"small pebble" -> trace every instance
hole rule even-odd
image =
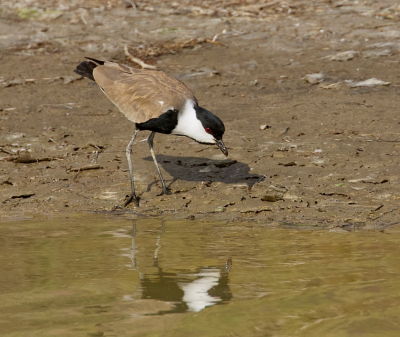
[[[264,125],[260,125],[260,130],[265,130],[271,128],[271,126],[266,124]]]

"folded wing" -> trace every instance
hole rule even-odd
[[[152,118],[157,118],[163,113],[171,109],[179,111],[185,104],[187,100],[197,101],[194,95],[186,85],[174,78],[160,71],[130,68],[124,65],[111,62],[104,62],[104,64],[96,67],[93,71],[93,77],[106,95],[130,121],[137,123],[142,123],[147,121]]]

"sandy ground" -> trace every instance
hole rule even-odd
[[[179,1],[168,6],[152,1],[136,2],[136,8],[117,1],[43,1],[41,7],[30,0],[0,3],[0,219],[85,212],[112,212],[138,216],[160,216],[168,218],[247,220],[302,226],[386,228],[399,220],[399,95],[400,5],[395,1],[218,1]],[[201,105],[218,115],[225,123],[224,141],[230,152],[226,160],[217,147],[201,145],[187,138],[162,135],[155,136],[155,149],[159,163],[173,195],[159,196],[161,186],[147,146],[148,132],[140,132],[133,149],[134,174],[141,201],[140,207],[120,208],[131,189],[124,150],[135,128],[107,99],[95,85],[73,73],[75,66],[86,56],[131,64],[124,54],[125,45],[131,54],[182,80],[193,90]]]

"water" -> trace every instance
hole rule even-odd
[[[77,217],[41,222],[30,221],[0,222],[0,336],[341,336],[398,336],[400,332],[400,275],[399,252],[400,233],[394,229],[388,232],[335,232],[268,228],[260,224],[220,223],[205,223],[190,221],[126,220],[97,216]]]

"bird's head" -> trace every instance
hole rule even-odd
[[[179,113],[177,123],[171,133],[174,134],[190,137],[200,143],[207,144],[216,144],[218,146],[225,156],[228,156],[228,152],[222,140],[225,129],[223,122],[216,116],[209,111],[201,107],[195,102],[191,100],[188,100],[183,108]]]
[[[195,108],[196,112],[196,116],[203,126],[204,132],[201,136],[201,140],[198,140],[199,142],[209,144],[217,144],[220,149],[225,156],[228,156],[228,151],[223,142],[222,137],[225,131],[224,123],[216,116],[209,111],[198,106]]]
[[[220,129],[212,129],[211,127],[207,126],[204,129],[204,131],[208,134],[212,136],[212,138],[210,138],[210,143],[213,143],[218,145],[218,146],[225,156],[228,156],[228,151],[222,140],[222,136],[224,132],[223,130],[221,133]]]

